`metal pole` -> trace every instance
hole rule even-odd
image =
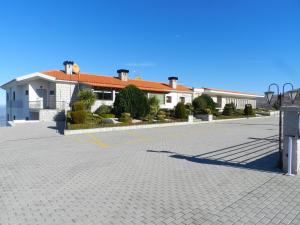
[[[292,152],[293,148],[293,140],[291,136],[289,136],[288,139],[288,171],[286,175],[291,176],[295,175],[293,174],[292,173],[292,160],[293,150]]]
[[[282,103],[282,96],[280,93],[278,100],[279,98],[279,108],[280,106],[279,112],[280,110],[279,117],[279,152],[278,167],[282,169],[283,168],[282,155],[282,113],[281,109]]]

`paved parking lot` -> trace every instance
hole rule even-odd
[[[53,124],[38,124],[22,125],[12,128],[0,128],[0,224],[5,225],[26,224],[24,225],[47,224],[51,225],[72,224],[92,225],[107,224],[300,224],[300,178],[283,176],[275,167],[277,154],[277,118],[253,119],[222,122],[206,124],[114,132],[68,136],[61,136],[53,129]]]

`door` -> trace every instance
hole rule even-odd
[[[41,100],[40,107],[45,109],[49,106],[48,105],[47,90],[45,89],[37,89],[37,94]]]

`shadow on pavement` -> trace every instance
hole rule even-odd
[[[63,121],[56,121],[56,126],[48,126],[49,129],[53,129],[57,131],[55,132],[58,133],[62,135],[64,134],[65,126],[65,122]]]
[[[170,154],[169,157],[177,159],[181,159],[186,160],[190,162],[197,163],[214,165],[218,165],[236,167],[255,170],[263,171],[276,172],[281,172],[281,170],[276,167],[277,163],[278,155],[278,136],[269,136],[271,137],[259,138],[249,138],[251,141],[232,146],[201,154],[197,155],[189,155],[181,154],[171,151],[165,151],[147,150],[147,152],[157,153],[161,153]]]

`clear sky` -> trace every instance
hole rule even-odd
[[[195,87],[212,87],[222,89],[228,89],[258,93],[263,93],[270,82],[293,82],[296,87],[300,87],[300,0],[294,0],[117,0],[74,0],[70,1],[60,0],[29,0],[25,1],[3,0],[0,4],[0,82],[2,84],[16,77],[30,73],[50,69],[62,69],[62,62],[67,59],[75,61],[81,67],[81,71],[109,75],[115,75],[118,68],[128,68],[132,77],[138,74],[144,79],[162,81],[167,81],[167,77],[171,75],[178,75],[180,83]],[[0,105],[5,103],[4,91],[0,91]]]

